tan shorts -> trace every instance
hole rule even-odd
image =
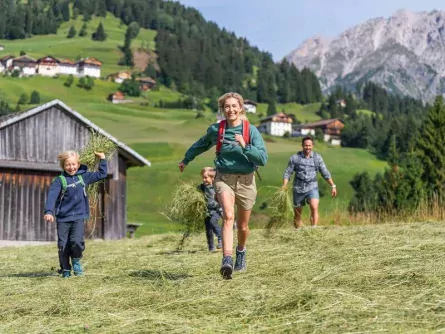
[[[235,204],[240,205],[243,209],[247,210],[251,210],[255,203],[257,192],[254,173],[246,174],[225,174],[217,173],[217,174],[214,180],[214,185],[216,194],[220,194],[223,192],[227,192],[231,194],[235,199]]]

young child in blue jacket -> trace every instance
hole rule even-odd
[[[218,223],[219,220],[222,216],[222,209],[218,202],[216,201],[215,196],[215,191],[213,186],[213,182],[216,174],[216,171],[211,167],[204,167],[201,171],[201,175],[203,182],[198,187],[199,190],[203,192],[206,202],[207,210],[207,214],[205,219],[205,223],[206,235],[208,246],[209,251],[213,252],[216,250],[214,244],[214,234],[216,235],[218,243],[216,248],[221,250],[222,246],[221,228]]]
[[[66,278],[71,276],[71,269],[73,269],[74,275],[79,276],[83,274],[83,270],[80,260],[85,249],[84,234],[84,221],[90,218],[89,204],[86,189],[88,185],[99,181],[106,178],[107,174],[107,162],[105,159],[105,154],[100,152],[95,152],[95,154],[100,160],[98,172],[88,172],[87,166],[80,164],[80,158],[78,153],[74,151],[67,151],[58,155],[58,159],[63,170],[62,174],[55,178],[49,189],[48,196],[45,207],[45,211],[44,220],[51,223],[57,221],[58,248],[62,277]]]

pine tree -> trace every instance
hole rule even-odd
[[[69,87],[71,87],[72,83],[73,85],[74,78],[72,74],[70,74],[64,84],[64,86]]]
[[[70,1],[66,0],[62,2],[60,6],[61,15],[63,20],[64,21],[66,22],[70,20],[70,15],[69,2]]]
[[[76,36],[76,30],[74,26],[75,25],[72,25],[69,30],[68,35],[67,33],[67,38],[72,38]]]
[[[145,75],[155,79],[157,76],[156,70],[153,65],[152,63],[149,63],[145,69],[143,73]]]
[[[107,35],[102,24],[102,22],[100,22],[96,30],[97,31],[92,34],[92,40],[97,41],[104,41],[107,39]]]
[[[416,150],[421,158],[425,167],[425,171],[423,175],[423,180],[426,184],[428,189],[435,192],[441,200],[445,194],[444,188],[445,180],[445,108],[444,101],[442,96],[437,96],[434,104],[431,108],[421,129],[417,141]]]
[[[40,102],[40,96],[39,91],[38,93],[35,89],[34,91],[32,91],[30,98],[30,102],[28,103],[33,104],[39,104]]]
[[[275,101],[270,101],[272,102],[269,102],[267,110],[267,115],[269,116],[273,115],[277,113]]]
[[[96,2],[96,6],[95,15],[101,17],[106,17],[107,11],[107,7],[106,0],[97,0]]]
[[[87,34],[87,24],[85,23],[84,22],[79,33],[79,36],[82,37],[86,36]]]
[[[28,98],[27,94],[26,93],[22,93],[19,98],[18,102],[16,103],[19,105],[23,104],[27,104],[29,99]]]

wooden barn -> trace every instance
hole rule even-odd
[[[100,186],[100,198],[97,206],[92,211],[96,218],[94,226],[92,222],[87,222],[85,234],[89,238],[119,239],[125,236],[127,224],[126,213],[127,188],[126,177],[128,168],[138,166],[150,166],[150,162],[78,113],[72,110],[61,101],[55,100],[27,111],[0,117],[0,240],[27,240],[52,241],[57,239],[56,226],[43,221],[45,203],[49,187],[54,177],[60,174],[61,169],[57,160],[58,153],[71,149],[81,151],[88,141],[93,129],[117,144],[118,152],[108,163],[108,177]]]

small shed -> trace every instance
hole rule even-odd
[[[26,240],[49,241],[56,240],[57,236],[55,224],[50,224],[43,221],[45,203],[50,185],[54,177],[60,174],[61,170],[57,160],[57,154],[70,149],[81,151],[90,138],[92,129],[107,137],[118,146],[118,153],[108,161],[108,178],[101,184],[98,206],[91,211],[95,216],[95,225],[90,221],[86,226],[85,237],[108,239],[119,239],[125,236],[127,220],[127,169],[136,166],[151,166],[149,161],[69,107],[59,100],[55,100],[24,112],[4,116],[0,117],[0,240]]]
[[[117,92],[108,95],[108,100],[115,104],[122,103],[125,99],[125,95],[120,91],[115,91]]]

